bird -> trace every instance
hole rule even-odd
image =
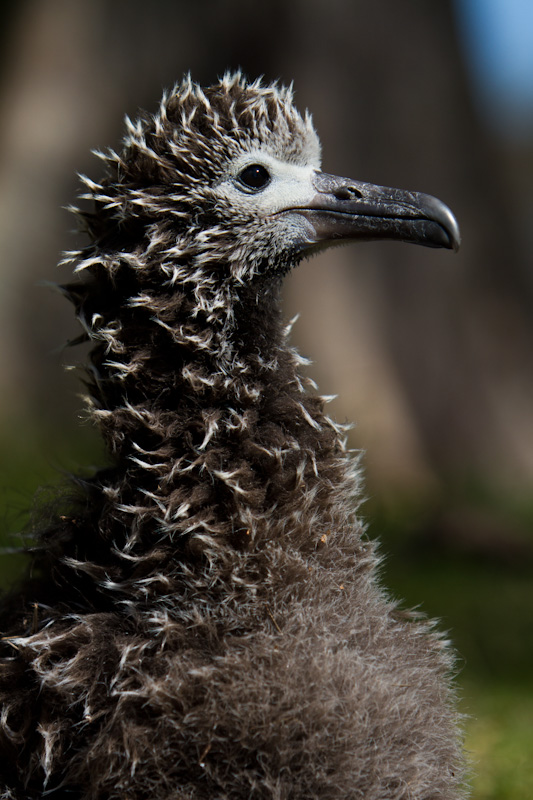
[[[231,72],[204,89],[188,75],[163,95],[158,111],[127,120],[121,149],[97,152],[105,171],[99,182],[84,176],[80,202],[72,208],[88,237],[86,246],[66,253],[62,261],[74,274],[59,289],[73,304],[82,331],[76,340],[92,343],[85,378],[87,415],[100,431],[108,451],[108,463],[89,476],[77,476],[32,530],[29,572],[3,597],[0,615],[0,799],[72,798],[82,800],[300,800],[457,800],[466,796],[461,716],[456,705],[454,649],[431,621],[401,607],[381,584],[378,554],[359,515],[362,489],[359,463],[347,445],[347,428],[326,415],[325,402],[302,369],[307,362],[290,343],[290,326],[282,316],[281,291],[284,276],[310,255],[332,245],[367,239],[390,239],[454,250],[460,243],[454,214],[435,197],[330,175],[321,170],[320,144],[310,114],[295,109],[293,88]]]

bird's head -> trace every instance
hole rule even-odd
[[[130,251],[132,259],[144,258],[148,269],[156,264],[178,281],[188,280],[187,275],[210,275],[209,280],[246,284],[260,276],[287,271],[309,253],[341,241],[360,239],[396,239],[436,247],[457,248],[460,239],[457,224],[448,207],[429,195],[386,188],[326,174],[320,171],[320,146],[309,115],[301,116],[294,107],[291,88],[247,82],[239,73],[226,75],[218,84],[204,90],[187,78],[162,100],[158,113],[127,122],[128,130],[122,154],[110,152],[102,156],[109,166],[109,175],[100,185],[85,179],[97,211],[86,216],[99,249]]]

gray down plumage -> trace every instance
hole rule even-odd
[[[298,115],[289,89],[247,82],[237,73],[204,91],[188,79],[163,98],[159,111],[128,124],[122,152],[101,154],[107,172],[100,184],[84,179],[91,210],[77,211],[91,239],[84,250],[66,255],[77,276],[63,288],[92,347],[87,374],[87,406],[107,445],[111,465],[76,485],[35,532],[31,572],[3,602],[0,671],[0,799],[157,800],[457,800],[463,796],[463,762],[450,672],[454,661],[448,646],[430,624],[398,610],[376,580],[377,558],[358,521],[359,469],[345,448],[345,431],[324,414],[323,401],[300,371],[303,360],[289,344],[278,301],[282,276],[309,253],[339,239],[384,237],[449,247],[458,241],[451,213],[434,199],[321,174],[318,141],[309,118]]]

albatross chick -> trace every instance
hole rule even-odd
[[[206,90],[186,79],[164,98],[157,113],[128,123],[122,151],[101,154],[107,173],[99,184],[83,177],[91,210],[77,210],[91,239],[85,249],[67,254],[77,276],[63,288],[92,347],[86,378],[88,410],[109,448],[110,465],[89,479],[79,479],[72,497],[35,530],[31,572],[3,601],[0,671],[0,797],[4,800],[71,799],[86,800],[456,800],[462,796],[462,759],[450,672],[454,660],[447,645],[430,624],[400,612],[376,579],[377,557],[357,518],[358,468],[345,449],[345,431],[324,414],[323,401],[300,371],[303,360],[290,345],[280,310],[281,278],[306,256],[335,242],[359,239],[395,239],[436,247],[457,248],[459,231],[450,210],[431,196],[370,185],[320,172],[320,146],[310,118],[295,111],[290,88],[247,81],[234,73]]]

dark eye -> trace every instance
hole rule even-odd
[[[249,189],[256,190],[262,189],[270,182],[270,174],[264,166],[256,164],[245,167],[238,176],[239,182]]]

